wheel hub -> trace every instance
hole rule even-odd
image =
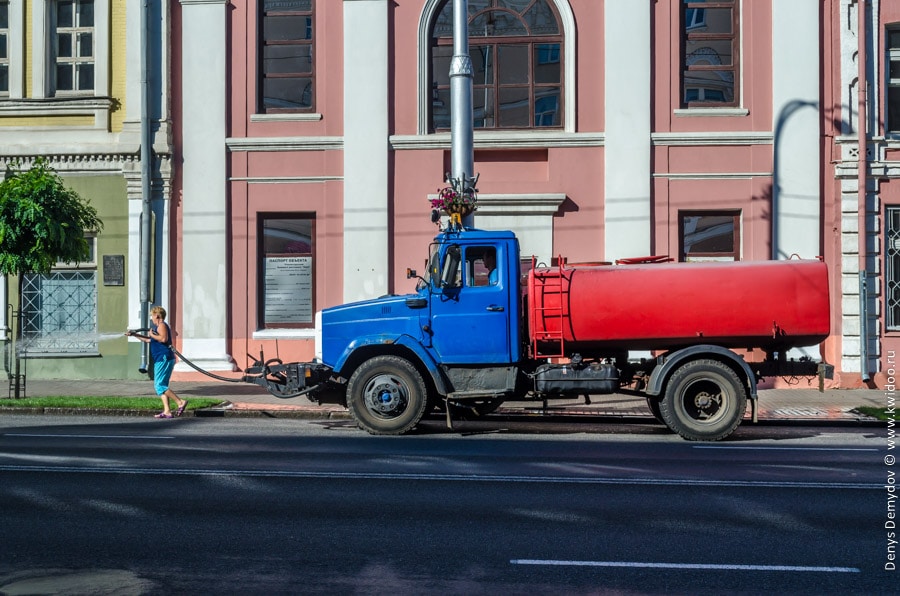
[[[406,399],[401,387],[396,380],[389,376],[381,375],[372,380],[369,384],[365,394],[367,407],[372,411],[383,415],[394,413],[404,408],[406,403]]]
[[[717,412],[722,403],[722,397],[720,393],[711,393],[707,391],[699,391],[694,397],[694,405],[698,412],[700,418],[707,418]]]

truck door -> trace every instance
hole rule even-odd
[[[510,293],[509,272],[504,270],[506,261],[502,252],[504,245],[452,245],[445,251],[440,278],[432,287],[431,313],[432,345],[442,364],[507,364],[512,362],[510,335]]]

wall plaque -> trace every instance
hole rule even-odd
[[[124,255],[103,255],[103,285],[108,286],[124,286],[125,276]]]

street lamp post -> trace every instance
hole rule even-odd
[[[451,151],[451,169],[450,177],[447,181],[459,193],[473,192],[476,181],[474,173],[473,71],[468,42],[468,0],[453,0],[453,43],[454,51],[450,67]],[[470,213],[462,218],[463,227],[474,227],[474,215]]]

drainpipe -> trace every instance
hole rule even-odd
[[[143,0],[140,18],[141,26],[141,144],[140,149],[142,196],[142,208],[140,224],[140,328],[149,328],[149,312],[151,280],[151,259],[152,179],[152,132],[150,124],[150,55],[150,0]],[[141,362],[139,370],[144,374],[147,370],[149,359],[149,344],[142,342]]]
[[[857,126],[858,140],[858,231],[859,273],[860,347],[861,381],[869,381],[868,342],[867,255],[866,220],[867,202],[866,198],[867,186],[867,149],[866,124],[867,120],[866,109],[867,88],[866,69],[866,0],[858,0],[858,47],[857,52],[858,74],[858,122]]]
[[[473,69],[469,51],[468,32],[468,0],[453,0],[453,40],[454,50],[450,70],[451,114],[451,181],[458,192],[474,186],[473,93]],[[470,214],[463,218],[462,224],[466,227],[474,227],[474,215]]]

